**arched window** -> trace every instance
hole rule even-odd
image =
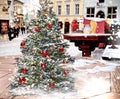
[[[99,11],[96,15],[96,17],[101,18],[105,18],[105,15],[103,11]]]

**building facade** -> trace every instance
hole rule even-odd
[[[0,17],[0,38],[6,39],[7,34],[8,32],[8,28],[11,26],[12,27],[16,25],[16,24],[20,24],[24,22],[23,9],[24,3],[19,0],[0,0],[0,14],[1,12]]]
[[[73,22],[74,22],[79,25],[79,28],[76,28],[79,29],[81,25],[81,19],[82,19],[84,15],[83,16],[84,12],[84,0],[53,0],[53,9],[56,14],[58,19],[59,19],[59,23],[61,27],[62,33],[68,33],[73,32],[72,30],[72,26]],[[77,31],[76,29],[74,30]]]
[[[120,19],[120,1],[118,0],[84,0],[84,17],[89,17],[94,18],[98,17],[96,18],[103,18],[108,19],[106,18],[113,19]]]
[[[0,34],[2,34],[7,33],[9,24],[9,6],[7,0],[0,0]]]
[[[15,24],[18,24],[19,25],[24,23],[24,16],[23,11],[24,3],[19,0],[14,0],[13,4],[14,8],[14,13],[13,11],[14,15],[14,20],[13,20]]]

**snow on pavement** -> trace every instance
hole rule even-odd
[[[6,40],[2,41],[4,40],[0,41],[0,56],[6,56],[17,55],[21,55],[20,47],[20,43],[25,37],[26,39],[27,34],[23,34],[25,35],[21,35],[17,38],[12,39],[14,40],[8,41],[10,40]]]
[[[90,57],[84,58],[81,56],[82,52],[80,51],[79,51],[78,47],[74,46],[74,45],[73,41],[72,43],[67,40],[64,40],[70,45],[68,49],[67,48],[67,53],[72,57],[77,57],[79,58],[74,60],[76,61],[72,64],[72,67],[74,67],[74,69],[82,68],[83,67],[87,69],[81,69],[83,70],[90,73],[95,73],[101,71],[105,71],[103,72],[107,71],[105,72],[114,71],[117,65],[118,66],[119,66],[119,62],[106,61],[101,59],[100,60],[101,55],[103,52],[103,50],[99,49],[97,49],[97,51],[92,52],[92,56]],[[20,55],[22,54],[20,50],[20,43],[23,39],[27,37],[27,34],[23,34],[25,35],[21,35],[17,38],[15,38],[11,41],[7,40],[3,41],[0,41],[0,56],[5,56],[16,55]],[[94,65],[93,67],[89,68],[90,65]],[[94,58],[95,56],[96,58],[96,59]],[[100,65],[103,64],[103,66]],[[99,64],[100,63],[102,64]]]

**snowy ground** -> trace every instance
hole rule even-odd
[[[96,64],[101,63],[99,67],[99,65],[92,66],[95,67],[91,69],[93,70],[89,69],[88,69],[85,70],[91,73],[102,71],[113,71],[115,68],[119,63],[119,61],[115,62],[116,61],[112,62],[103,60],[102,59],[101,57],[104,51],[104,49],[100,49],[96,48],[95,51],[92,52],[91,57],[82,57],[82,53],[79,49],[78,51],[78,47],[75,47],[73,41],[72,43],[66,40],[65,41],[70,45],[68,49],[67,48],[67,52],[68,54],[76,59],[74,63],[71,65],[74,65],[74,68],[81,68],[86,66],[86,67],[87,69],[90,63],[91,64]],[[19,37],[14,39],[11,41],[8,40],[0,41],[0,56],[5,56],[16,55],[20,55],[22,54],[20,50],[20,43],[23,39],[27,37],[27,34],[22,35],[21,33]],[[104,64],[105,66],[106,67],[101,67],[101,64]]]
[[[0,56],[4,56],[17,55],[21,55],[20,47],[20,43],[25,37],[26,39],[27,34],[22,34],[24,35],[20,34],[18,38],[14,38],[14,39],[10,41],[8,40],[0,40]]]
[[[23,89],[16,89],[13,91],[19,95],[24,94],[38,94],[44,98],[41,99],[74,99],[72,98],[78,99],[86,97],[95,96],[93,95],[105,93],[110,91],[110,82],[105,80],[108,79],[109,79],[110,75],[109,76],[110,72],[115,71],[116,67],[119,66],[120,62],[118,61],[107,61],[102,59],[101,57],[104,51],[104,49],[100,49],[96,48],[94,52],[92,52],[92,56],[90,57],[82,57],[82,52],[77,49],[79,48],[74,46],[74,45],[75,44],[68,41],[67,41],[70,46],[69,47],[67,50],[67,53],[71,55],[71,56],[75,58],[75,62],[73,64],[69,64],[68,66],[74,68],[76,71],[77,72],[72,75],[76,78],[76,82],[75,86],[77,90],[76,92],[73,92],[65,94],[64,93],[56,92],[49,94],[45,94],[38,89],[39,90],[29,90],[29,88]],[[19,37],[14,39],[11,41],[6,40],[4,41],[0,41],[0,56],[20,55],[21,55],[20,48],[20,42],[28,35],[24,34],[24,35],[20,35]],[[100,75],[102,76],[98,78],[93,75],[97,73],[102,74]],[[103,71],[104,73],[104,75],[102,75]],[[94,85],[98,84],[97,85],[97,86]],[[120,78],[119,76],[118,79]]]

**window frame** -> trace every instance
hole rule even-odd
[[[66,4],[66,15],[70,15],[70,4]]]
[[[106,1],[104,0],[99,0],[99,3],[104,3]]]
[[[117,18],[117,11],[114,10],[117,10],[117,7],[115,6],[111,7],[108,7],[107,10],[107,16],[108,14],[107,18],[113,19],[111,18]]]
[[[95,15],[95,8],[93,7],[87,7],[86,10],[86,17],[94,17]],[[88,10],[90,10],[89,12],[88,14]]]
[[[58,5],[58,15],[61,15],[62,11],[62,6],[60,5]]]
[[[80,11],[80,4],[75,4],[75,15],[79,15]]]

